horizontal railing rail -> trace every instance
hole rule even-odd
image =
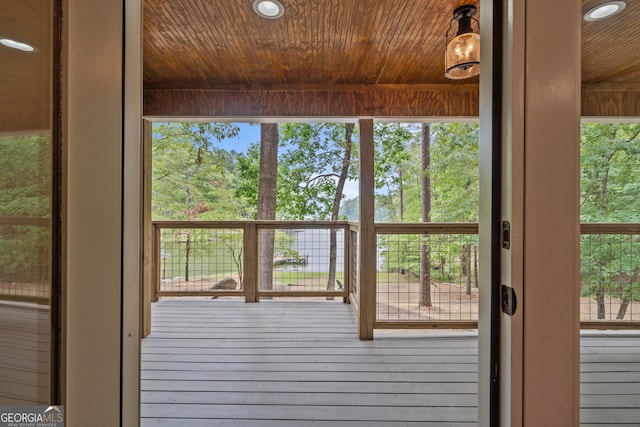
[[[580,226],[580,230],[581,234],[636,234],[640,235],[640,223],[582,223]]]

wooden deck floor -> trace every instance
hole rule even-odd
[[[48,306],[29,303],[0,301],[0,405],[21,405],[44,404],[49,402],[49,385],[50,379],[49,370],[50,360],[49,342],[50,323],[49,318],[50,314]]]
[[[329,302],[268,301],[257,304],[215,300],[164,300],[154,305],[152,334],[142,342],[142,426],[281,426],[468,426],[477,424],[477,337],[472,333],[449,335],[382,334],[372,342],[359,342],[355,336],[355,322],[349,305]],[[640,340],[639,336],[596,334],[582,338],[582,425],[640,425]]]

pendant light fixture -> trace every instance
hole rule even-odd
[[[476,76],[480,73],[480,35],[472,29],[472,22],[475,22],[479,30],[479,24],[478,20],[474,18],[477,12],[476,6],[472,4],[468,4],[460,6],[454,10],[451,22],[446,34],[445,71],[445,76],[450,79],[464,79]],[[449,34],[455,20],[458,24],[458,30],[455,36],[450,41]]]

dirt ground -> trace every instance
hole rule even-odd
[[[455,321],[478,320],[478,289],[472,286],[470,295],[466,295],[466,284],[462,284],[442,282],[433,282],[431,287],[432,307],[420,306],[420,284],[407,275],[389,275],[388,282],[378,282],[377,289],[377,317],[379,321],[420,320],[451,320]],[[198,279],[190,282],[179,281],[163,283],[163,290],[180,291],[206,291],[220,279]],[[305,281],[293,284],[274,282],[274,291],[305,291],[323,289],[324,282],[310,279]],[[581,321],[597,320],[597,304],[594,298],[580,297],[580,304]],[[620,306],[619,298],[608,297],[605,304],[606,320],[615,320]],[[624,320],[640,320],[640,302],[630,303]],[[316,298],[310,298],[324,301],[324,297]],[[237,281],[238,277],[232,277]],[[342,300],[338,297],[336,301]]]
[[[379,321],[418,320],[477,320],[478,312],[478,289],[472,287],[470,296],[466,294],[466,286],[455,283],[433,282],[431,287],[432,307],[419,306],[420,284],[404,275],[390,275],[387,282],[378,282],[377,299],[377,317]],[[33,283],[0,282],[0,296],[49,298],[49,284]],[[190,282],[178,281],[173,282],[167,281],[162,284],[162,289],[169,291],[207,291],[220,279],[198,279]],[[274,282],[274,291],[305,291],[323,289],[324,283],[318,280],[307,280],[294,284]],[[582,321],[597,321],[597,303],[594,298],[580,297],[580,313]],[[620,299],[607,296],[605,300],[605,320],[615,320],[621,303]],[[629,304],[624,320],[629,321],[640,321],[640,302],[636,301]],[[312,299],[325,300],[324,296]],[[237,282],[239,277],[233,277]],[[341,301],[341,297],[334,300]]]

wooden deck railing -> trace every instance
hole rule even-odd
[[[43,217],[14,217],[0,216],[0,251],[2,258],[0,265],[0,300],[36,303],[44,305],[49,304],[51,292],[51,219]]]
[[[640,224],[611,224],[583,223],[581,227],[581,286],[580,305],[581,325],[582,329],[640,329]]]
[[[351,287],[350,239],[349,224],[345,222],[259,221],[153,221],[154,272],[155,296],[208,296],[212,297],[229,296],[244,297],[246,302],[256,302],[262,297],[321,297],[330,298],[341,297],[346,303]],[[336,234],[336,252],[334,258],[334,267],[330,267],[331,233]],[[270,241],[273,248],[268,255],[262,254],[260,247],[269,246]]]
[[[360,283],[358,267],[359,244],[359,224],[343,222],[258,221],[155,221],[153,225],[155,296],[235,296],[251,303],[267,297],[323,297],[329,299],[340,297],[346,302],[351,302],[354,312],[359,315],[361,286],[369,293],[373,288],[376,296],[374,328],[427,328],[476,328],[478,308],[478,223],[376,223],[374,229],[377,239],[377,264],[359,267],[375,270],[375,283]],[[640,224],[582,224],[581,229],[581,321],[584,328],[640,328]],[[330,280],[330,232],[336,232],[335,276]],[[274,247],[270,260],[266,258],[259,248],[272,239]],[[423,285],[424,265],[429,265],[428,286]],[[265,274],[271,271],[271,278],[264,287]],[[420,261],[426,254],[429,258],[427,263]]]
[[[418,329],[432,328],[465,329],[477,328],[478,313],[477,252],[478,223],[377,223],[374,227],[378,243],[378,269],[376,289],[376,318],[374,329]]]

